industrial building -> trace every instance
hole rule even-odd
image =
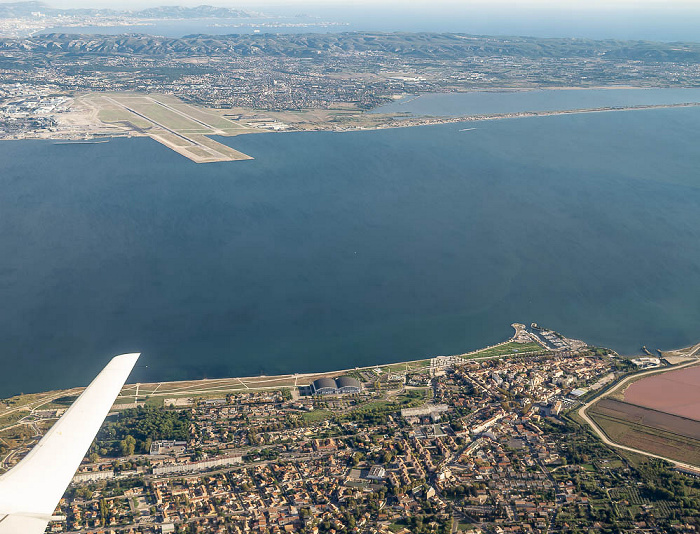
[[[311,394],[316,395],[333,395],[359,393],[362,389],[362,385],[357,379],[347,376],[343,376],[335,379],[329,378],[321,378],[314,381],[311,385]]]

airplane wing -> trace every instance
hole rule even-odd
[[[16,466],[0,477],[0,534],[43,534],[58,503],[65,491],[138,358],[141,354],[125,354],[114,357],[32,450]]]

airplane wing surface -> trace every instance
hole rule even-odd
[[[16,466],[0,477],[0,534],[43,534],[55,508],[70,482],[126,380],[140,355],[135,353],[115,356],[31,451]]]

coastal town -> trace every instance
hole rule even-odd
[[[51,523],[49,532],[132,534],[183,532],[255,533],[298,532],[308,533],[577,532],[589,531],[694,532],[698,527],[699,479],[658,462],[624,456],[600,442],[577,421],[574,409],[634,369],[648,369],[648,361],[632,362],[608,350],[591,347],[535,325],[516,325],[513,339],[474,353],[330,374],[300,386],[237,391],[218,396],[183,393],[162,397],[146,395],[134,405],[118,405],[96,440],[55,513],[64,519]],[[55,402],[34,413],[33,429],[46,428],[62,411]],[[21,459],[4,452],[6,469]],[[683,488],[681,493],[667,491],[672,487]]]

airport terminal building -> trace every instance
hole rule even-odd
[[[357,379],[347,376],[343,376],[335,379],[329,378],[321,378],[314,381],[311,385],[311,394],[316,395],[333,395],[359,393],[362,389],[362,385]]]

